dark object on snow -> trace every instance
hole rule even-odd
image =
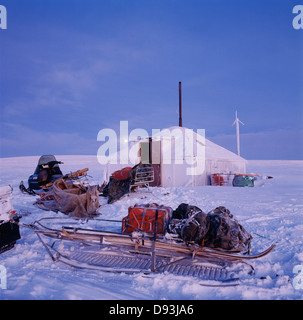
[[[112,177],[110,177],[110,180],[106,187],[103,190],[102,196],[108,197],[108,203],[110,204],[120,199],[121,197],[130,192],[131,178],[128,178],[124,180],[119,180]]]
[[[252,237],[233,217],[229,210],[222,206],[218,207],[207,214],[197,207],[182,203],[173,213],[173,218],[170,222],[168,228],[169,232],[177,233],[186,242],[194,241],[201,245],[204,240],[204,246],[224,249],[227,250],[239,250],[239,251],[250,248],[250,244]]]
[[[2,224],[0,220],[0,254],[14,247],[16,241],[20,239],[21,237],[20,235],[18,221],[19,223],[19,219],[16,215],[11,221],[3,222]]]
[[[153,180],[153,172],[149,171],[150,167],[151,166],[139,163],[132,168],[128,167],[122,169],[114,172],[110,178],[109,182],[104,188],[101,195],[108,198],[108,203],[110,204],[118,200],[126,194],[136,189],[141,186],[148,186],[151,181]],[[151,172],[152,174],[152,180],[151,179]]]

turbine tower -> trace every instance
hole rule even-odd
[[[236,125],[236,129],[237,143],[237,153],[239,157],[240,155],[240,137],[239,128],[239,124],[240,122],[243,126],[245,124],[239,120],[237,114],[237,110],[236,112],[236,118],[233,124],[234,125]]]

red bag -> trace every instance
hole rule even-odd
[[[126,167],[120,170],[115,171],[111,176],[116,179],[119,180],[124,180],[130,177],[131,172],[132,168],[130,167]]]
[[[122,221],[122,232],[130,233],[134,231],[142,231],[148,233],[154,233],[155,231],[156,210],[158,210],[157,229],[157,234],[164,234],[167,228],[168,222],[172,216],[173,209],[170,207],[162,205],[160,206],[157,204],[143,204],[139,205],[137,204],[128,208],[128,216],[124,217]]]

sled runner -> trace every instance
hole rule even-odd
[[[64,241],[64,249],[56,242],[49,245],[42,239],[40,234],[37,234],[46,247],[53,261],[57,261],[76,268],[84,269],[97,270],[105,272],[112,272],[132,274],[139,273],[146,274],[168,273],[180,276],[190,276],[195,277],[201,280],[212,280],[229,283],[236,282],[238,279],[235,271],[232,272],[228,270],[229,263],[221,264],[211,262],[203,261],[189,257],[175,257],[166,255],[159,255],[154,266],[153,266],[151,258],[148,254],[128,252],[119,248],[108,247],[99,245],[91,246],[84,246],[79,243]]]
[[[57,238],[65,240],[70,240],[79,241],[89,245],[103,244],[111,246],[119,246],[134,252],[151,252],[153,241],[155,242],[155,249],[160,253],[173,253],[195,257],[202,257],[219,259],[222,258],[227,259],[230,261],[237,261],[258,259],[267,255],[276,247],[272,245],[263,251],[259,253],[252,255],[247,254],[247,252],[240,253],[236,252],[198,246],[195,244],[186,246],[179,239],[175,238],[171,240],[168,240],[164,237],[158,237],[156,240],[153,240],[153,235],[142,233],[136,233],[128,234],[115,232],[67,227],[63,227],[62,230],[56,230],[52,229],[48,230],[37,230],[34,232],[53,238]]]

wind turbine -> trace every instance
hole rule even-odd
[[[233,124],[234,125],[236,125],[236,129],[237,143],[237,153],[239,157],[240,155],[240,137],[239,128],[239,124],[240,122],[243,126],[245,124],[239,120],[237,114],[237,110],[236,112],[236,118]]]

